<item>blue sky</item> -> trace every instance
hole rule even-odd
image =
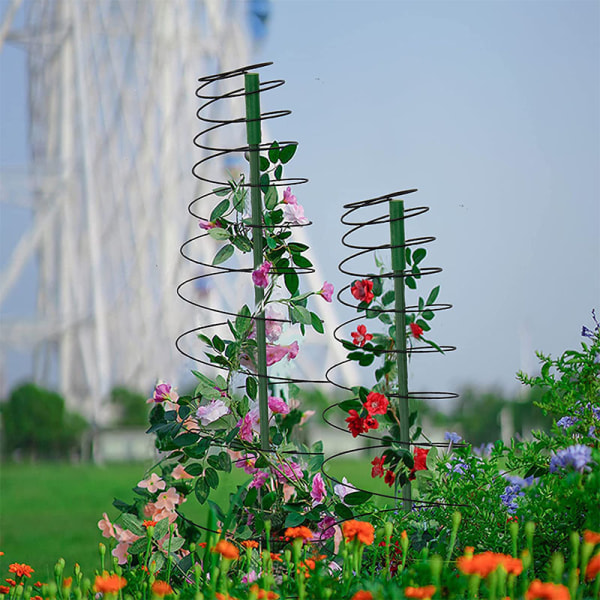
[[[291,108],[293,115],[270,124],[274,138],[299,140],[300,148],[287,174],[310,178],[310,183],[294,191],[314,224],[308,232],[324,278],[339,286],[349,283],[337,270],[337,263],[348,254],[338,241],[346,230],[340,223],[343,204],[401,189],[420,188],[407,205],[429,205],[431,212],[410,222],[408,236],[432,235],[438,238],[429,248],[428,265],[441,266],[445,272],[429,279],[426,289],[441,284],[440,301],[455,305],[435,319],[435,341],[459,347],[452,355],[415,357],[410,367],[414,389],[455,390],[467,383],[516,389],[515,373],[519,368],[536,369],[535,349],[554,354],[579,345],[581,324],[590,325],[592,307],[600,310],[600,4],[594,1],[385,1],[281,0],[273,2],[268,34],[256,59],[275,61],[262,77],[287,79],[286,85],[263,98],[264,110]],[[6,47],[0,55],[0,166],[26,160],[26,115],[23,52]],[[0,251],[6,252],[19,215],[2,205]]]

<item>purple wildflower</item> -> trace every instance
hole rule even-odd
[[[447,441],[456,444],[456,443],[460,443],[462,441],[462,437],[458,434],[455,432],[450,432],[446,431],[444,437],[445,441]]]
[[[570,427],[571,427],[580,421],[575,417],[568,416],[564,416],[556,422],[557,426],[563,429],[563,434]]]
[[[570,467],[581,473],[585,470],[589,470],[591,469],[587,466],[591,459],[591,448],[587,446],[578,444],[564,449],[554,454],[551,458],[549,469],[551,473]]]

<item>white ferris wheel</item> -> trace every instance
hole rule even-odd
[[[0,202],[25,202],[32,211],[31,226],[12,249],[0,277],[0,311],[30,261],[37,260],[37,314],[35,319],[0,321],[0,342],[5,352],[18,346],[34,352],[34,380],[43,384],[53,379],[69,404],[99,426],[106,421],[109,390],[116,384],[147,390],[160,378],[177,382],[191,366],[173,347],[176,336],[208,318],[177,298],[177,284],[199,273],[179,255],[179,245],[198,234],[198,224],[186,211],[190,201],[208,191],[191,173],[191,166],[203,156],[191,141],[198,131],[196,90],[198,77],[250,65],[254,41],[264,23],[269,0],[246,2],[219,0],[9,0],[0,23],[0,53],[4,44],[20,44],[27,51],[31,162],[19,175],[5,174],[0,185]],[[228,310],[237,310],[238,292],[211,287],[197,290],[206,303]],[[322,336],[318,367],[340,361],[339,349]],[[329,331],[338,323],[329,305],[323,314]],[[206,242],[202,251],[210,262],[216,251],[215,242]],[[209,161],[222,177],[229,165]],[[219,144],[241,145],[239,140],[218,140]]]

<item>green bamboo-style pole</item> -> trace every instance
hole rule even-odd
[[[252,234],[253,246],[253,258],[254,268],[257,269],[263,262],[262,212],[262,202],[260,186],[260,171],[259,162],[260,154],[261,132],[259,88],[259,75],[255,73],[245,73],[245,92],[247,125],[246,126],[249,149],[251,200],[251,216],[253,228]],[[267,377],[265,318],[264,308],[257,313],[256,328],[259,408],[260,428],[260,439],[261,449],[269,450],[268,386]],[[254,286],[255,307],[262,307],[264,299],[264,289],[258,286]]]
[[[407,354],[406,350],[407,342],[405,316],[406,309],[405,296],[405,284],[404,279],[401,275],[406,268],[405,251],[404,206],[403,200],[390,200],[390,230],[392,270],[394,274],[395,308],[395,340],[398,386],[398,406],[400,425],[400,436],[404,446],[409,450],[409,412]],[[411,485],[408,481],[402,488],[403,504],[404,510],[408,511],[412,508],[411,493]]]

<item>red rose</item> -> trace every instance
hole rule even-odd
[[[387,484],[391,487],[393,484],[395,480],[395,474],[392,470],[388,470],[386,471],[384,480],[386,484]]]
[[[419,339],[423,333],[423,331],[424,331],[422,327],[415,323],[410,323],[410,328],[413,336],[417,339]]]
[[[368,304],[373,300],[374,296],[372,290],[373,286],[373,282],[369,280],[357,280],[351,288],[351,292],[354,297],[358,300],[362,302],[363,301]]]
[[[354,438],[360,434],[367,431],[365,424],[363,420],[358,414],[356,410],[352,409],[349,412],[349,417],[344,420],[348,423],[348,428]]]
[[[370,429],[378,429],[379,425],[378,421],[372,416],[370,415],[366,415],[368,416],[363,419],[364,429],[365,427],[365,432],[369,430]]]
[[[430,449],[426,449],[417,447],[414,453],[414,465],[410,472],[409,480],[414,480],[416,477],[414,472],[421,470],[427,470],[426,461]]]
[[[371,463],[373,466],[371,474],[372,478],[378,477],[382,477],[385,471],[383,466],[385,459],[384,455],[381,457],[375,457]]]
[[[363,406],[367,411],[371,415],[384,415],[387,411],[389,403],[388,399],[382,394],[375,392],[370,392],[367,396],[367,398]]]

